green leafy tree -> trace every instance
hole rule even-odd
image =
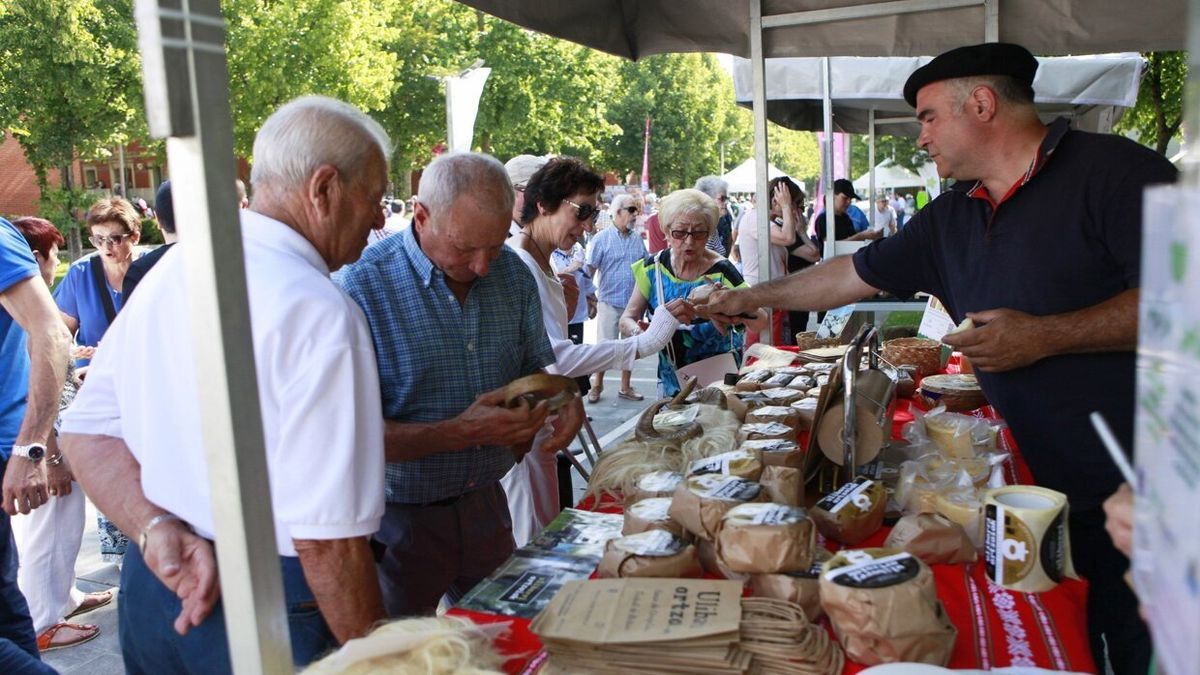
[[[912,137],[877,135],[875,159],[878,164],[890,159],[892,163],[915,173],[929,160],[928,153],[917,146],[916,139]],[[870,170],[869,155],[869,135],[852,135],[851,140],[851,151],[850,172],[853,178]]]
[[[72,257],[79,255],[77,210],[86,205],[86,195],[72,184],[69,166],[77,158],[89,160],[108,157],[111,148],[144,134],[139,57],[134,30],[130,0],[10,0],[0,5],[0,126],[14,133],[33,169],[47,208],[44,214],[67,232]],[[60,169],[63,183],[56,193],[47,182],[51,169]]]
[[[1182,51],[1142,53],[1146,63],[1135,107],[1127,111],[1114,128],[1121,133],[1134,132],[1143,144],[1153,147],[1161,154],[1165,154],[1170,141],[1179,134],[1183,118],[1183,92],[1187,77],[1187,53]]]

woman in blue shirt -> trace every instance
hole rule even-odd
[[[100,341],[122,303],[121,289],[127,271],[134,258],[134,251],[140,237],[140,217],[132,205],[120,197],[100,199],[92,205],[87,215],[90,242],[98,249],[95,255],[82,258],[71,266],[55,292],[55,299],[71,332],[76,335],[76,343],[86,349],[78,352],[78,366],[86,366],[90,361],[91,352],[85,348],[94,348]]]

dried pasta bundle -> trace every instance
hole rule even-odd
[[[843,671],[844,655],[840,647],[823,629],[809,621],[803,609],[797,604],[777,599],[749,597],[741,599],[742,612],[738,650],[751,654],[758,672],[770,674],[791,674],[834,675]]]
[[[451,675],[499,675],[504,660],[493,646],[497,626],[477,626],[470,621],[459,617],[444,616],[440,617],[404,619],[381,624],[365,637],[349,641],[338,651],[312,665],[304,671],[304,675]]]
[[[598,500],[605,495],[620,497],[631,494],[639,478],[654,471],[669,471],[682,473],[688,464],[677,447],[662,443],[637,441],[630,439],[622,442],[602,452],[590,478],[586,497],[593,497]]]

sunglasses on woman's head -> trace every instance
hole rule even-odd
[[[569,200],[562,200],[576,209],[576,218],[581,221],[596,221],[601,210],[593,204],[577,204]]]

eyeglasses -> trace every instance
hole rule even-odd
[[[728,200],[728,196],[726,195],[720,195],[715,198],[716,201],[723,202],[727,202]]]
[[[682,241],[690,237],[696,240],[707,240],[709,236],[709,230],[694,230],[690,231],[686,230],[671,230],[670,234],[673,239]]]
[[[120,234],[108,236],[98,235],[93,235],[89,237],[89,241],[97,248],[101,248],[107,245],[120,245],[128,238],[132,237],[131,233]]]
[[[625,211],[632,215],[638,213],[639,211],[638,207],[634,206],[630,206],[624,208]]]
[[[592,204],[577,204],[569,200],[562,200],[576,209],[576,218],[581,221],[596,221],[600,212],[599,208]]]

